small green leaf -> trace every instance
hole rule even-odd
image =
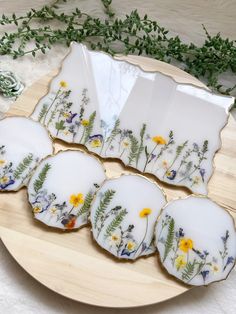
[[[35,192],[38,193],[39,191],[42,187],[46,179],[48,171],[50,170],[51,166],[50,164],[46,163],[43,168],[39,174],[37,179],[35,181],[33,185],[34,187]]]
[[[174,237],[174,233],[175,223],[173,218],[172,217],[169,223],[168,230],[168,232],[167,237],[165,243],[165,249],[163,258],[163,262],[165,261],[173,246]]]
[[[55,124],[55,128],[59,131],[61,130],[65,130],[66,127],[64,125],[65,122],[61,120],[60,122],[56,122]]]

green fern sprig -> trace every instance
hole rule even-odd
[[[96,115],[96,111],[95,111],[90,115],[89,120],[89,122],[87,127],[85,129],[84,142],[83,140],[84,145],[88,140],[92,132],[93,128]]]
[[[80,216],[84,214],[88,214],[91,206],[91,202],[92,204],[94,194],[91,192],[90,192],[86,195],[85,200],[83,205],[78,212],[77,216],[79,217]]]
[[[109,237],[119,226],[122,222],[124,218],[127,213],[127,211],[128,210],[124,209],[120,211],[111,222],[107,227],[105,233],[104,237]]]
[[[109,137],[107,140],[108,143],[109,141],[109,145],[107,146],[110,146],[114,139],[119,133],[120,129],[119,128],[120,124],[120,120],[118,118],[115,122],[114,128],[113,128]]]
[[[129,138],[131,143],[130,152],[128,158],[129,162],[128,165],[131,165],[133,161],[134,161],[137,156],[138,151],[139,147],[139,143],[135,136],[134,137],[131,133],[129,136]]]
[[[45,104],[43,104],[42,108],[39,113],[38,121],[41,122],[45,115],[46,115],[48,108],[49,107]]]
[[[143,142],[144,137],[146,130],[146,124],[143,124],[142,128],[140,132],[140,143],[136,157],[136,168],[138,165],[138,163],[141,155],[144,149]]]
[[[100,203],[97,209],[96,209],[94,221],[95,229],[97,226],[97,224],[101,217],[105,212],[105,211],[110,203],[115,193],[115,191],[113,190],[107,190],[104,194],[100,201]]]
[[[47,174],[51,167],[51,165],[47,163],[48,164],[45,164],[43,168],[39,174],[37,179],[35,181],[33,185],[34,187],[35,192],[38,193],[39,191],[42,187],[46,178]]]
[[[187,281],[189,281],[192,277],[194,272],[195,266],[195,259],[192,263],[190,262],[187,263],[182,273],[182,280]]]
[[[31,153],[26,157],[24,158],[22,162],[20,162],[18,166],[16,168],[13,174],[15,179],[19,179],[24,171],[29,167],[33,160],[33,154]]]
[[[173,246],[174,237],[174,233],[175,223],[173,218],[171,218],[168,228],[168,232],[165,244],[165,250],[164,252],[163,263],[167,257]]]

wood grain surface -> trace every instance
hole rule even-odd
[[[58,293],[75,300],[99,306],[114,307],[132,307],[151,304],[163,301],[186,292],[189,288],[173,279],[162,270],[156,255],[146,258],[142,258],[134,262],[119,261],[105,253],[93,242],[89,226],[77,231],[68,232],[56,231],[33,219],[31,209],[27,201],[26,188],[19,191],[0,194],[0,234],[3,242],[11,254],[22,267],[36,279],[44,285]],[[229,117],[228,124],[222,132],[222,147],[215,157],[215,171],[209,183],[209,196],[230,211],[236,219],[236,191],[235,187],[236,169],[236,125],[232,117]],[[33,85],[22,95],[11,109],[8,115],[20,115],[29,116],[37,102],[47,91],[49,81],[55,73],[51,73]],[[200,82],[175,67],[147,58],[130,56],[124,59],[139,65],[146,70],[158,70],[171,76],[179,82],[192,83],[202,86]],[[104,161],[108,177],[129,171],[119,163],[112,161]],[[174,188],[156,181],[164,188],[169,200],[189,194],[186,189]],[[77,149],[78,146],[64,144],[60,141],[56,141],[55,146],[56,150],[71,148]]]

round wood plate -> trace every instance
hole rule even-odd
[[[105,253],[93,242],[89,226],[78,231],[68,232],[62,232],[51,229],[33,219],[31,209],[27,201],[26,189],[24,187],[20,192],[0,193],[0,235],[3,242],[10,253],[21,266],[31,275],[41,283],[56,292],[72,299],[93,305],[118,308],[142,306],[160,302],[172,298],[185,292],[190,288],[176,281],[164,272],[161,268],[156,255],[146,258],[142,258],[134,262],[126,262],[117,260]],[[231,116],[227,126],[222,132],[222,147],[215,158],[216,169],[209,183],[209,196],[230,211],[236,219],[236,214],[233,209],[236,203],[235,183],[236,171],[236,125]],[[29,116],[37,102],[47,91],[49,82],[55,73],[51,73],[34,84],[21,96],[7,115],[20,115]],[[139,65],[145,70],[152,71],[157,70],[173,77],[176,81],[203,86],[203,84],[184,72],[170,65],[155,60],[142,57],[130,56],[126,57],[118,57]],[[109,177],[125,172],[131,172],[115,161],[104,162]],[[181,196],[185,196],[188,192],[183,189],[170,187],[165,184],[158,182],[165,190],[169,200]],[[71,148],[77,149],[78,145],[67,145],[57,140],[55,144],[56,150]]]

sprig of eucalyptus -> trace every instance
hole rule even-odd
[[[59,43],[69,46],[71,41],[82,42],[88,45],[91,49],[102,50],[112,55],[117,53],[145,55],[156,59],[170,63],[177,61],[182,69],[200,79],[204,80],[210,88],[224,94],[228,94],[232,93],[236,86],[227,87],[220,83],[220,76],[230,70],[234,76],[236,73],[236,41],[222,38],[220,34],[211,36],[203,26],[206,35],[206,39],[202,46],[198,47],[194,43],[189,44],[183,43],[178,36],[172,37],[167,29],[161,26],[155,21],[149,19],[147,15],[142,18],[136,10],[127,15],[122,19],[116,18],[111,5],[112,0],[101,0],[107,17],[103,20],[82,12],[78,7],[68,14],[60,13],[57,5],[60,0],[49,6],[45,6],[38,10],[32,9],[23,16],[16,16],[16,14],[9,16],[2,15],[0,21],[0,25],[15,24],[16,30],[12,32],[6,33],[0,38],[0,55],[10,55],[14,58],[16,58],[31,54],[35,57],[38,52],[45,53],[54,45]],[[38,26],[35,27],[35,21]]]

